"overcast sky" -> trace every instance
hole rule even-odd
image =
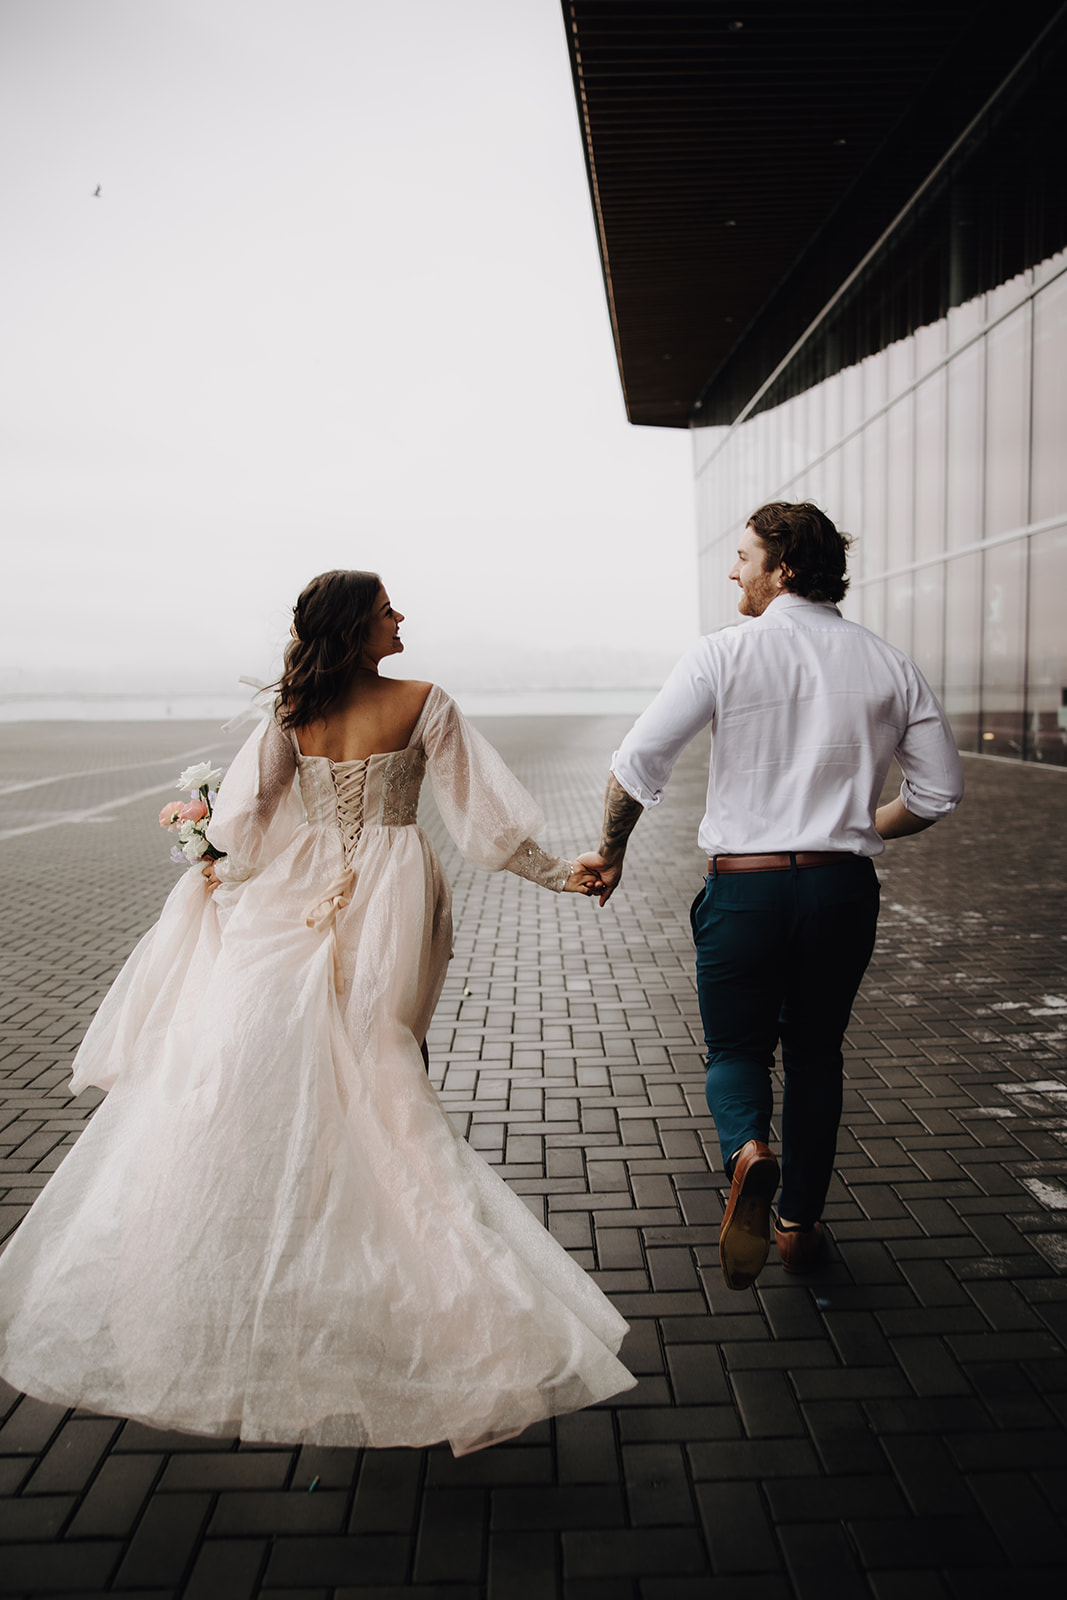
[[[295,594],[314,573],[335,566],[376,568],[407,618],[404,671],[457,688],[656,680],[697,631],[690,445],[684,430],[634,429],[626,422],[610,335],[559,3],[555,0],[5,0],[0,13],[0,188],[4,210],[1,409],[5,600],[0,693],[68,689],[227,690],[241,672],[272,673]]]

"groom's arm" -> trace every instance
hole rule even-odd
[[[621,879],[623,859],[629,837],[644,809],[658,804],[677,758],[692,738],[712,721],[715,708],[715,668],[711,637],[698,640],[677,664],[653,702],[637,720],[612,758],[605,798],[603,828],[598,852],[577,858],[584,865],[599,872],[602,886],[598,904],[604,906]]]
[[[601,908],[611,896],[621,879],[625,852],[629,837],[645,808],[624,789],[612,773],[606,786],[602,832],[598,851],[578,858],[579,862],[599,872],[602,885],[599,901]]]

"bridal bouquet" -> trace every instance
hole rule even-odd
[[[176,864],[193,863],[205,858],[211,860],[220,859],[222,854],[209,843],[206,836],[222,771],[205,761],[189,767],[182,772],[175,786],[189,795],[189,801],[174,801],[165,806],[159,816],[160,826],[177,834],[179,843],[171,847],[171,858]]]

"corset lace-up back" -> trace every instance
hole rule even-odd
[[[424,751],[410,748],[403,751],[381,754],[339,763],[324,757],[299,757],[298,768],[301,798],[307,820],[313,826],[338,831],[341,836],[345,868],[350,868],[362,840],[364,850],[368,831],[416,824],[420,790],[425,769]]]
[[[350,867],[363,830],[365,793],[368,767],[368,758],[356,761],[329,764],[336,795],[336,809],[337,823],[342,835],[345,865]]]

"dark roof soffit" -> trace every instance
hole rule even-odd
[[[685,427],[718,372],[756,336],[764,362],[769,339],[759,323],[785,283],[797,289],[774,331],[778,360],[878,237],[1061,5],[1019,0],[1013,7],[914,0],[832,0],[803,5],[780,0],[562,0],[604,276],[627,412],[633,423]]]

